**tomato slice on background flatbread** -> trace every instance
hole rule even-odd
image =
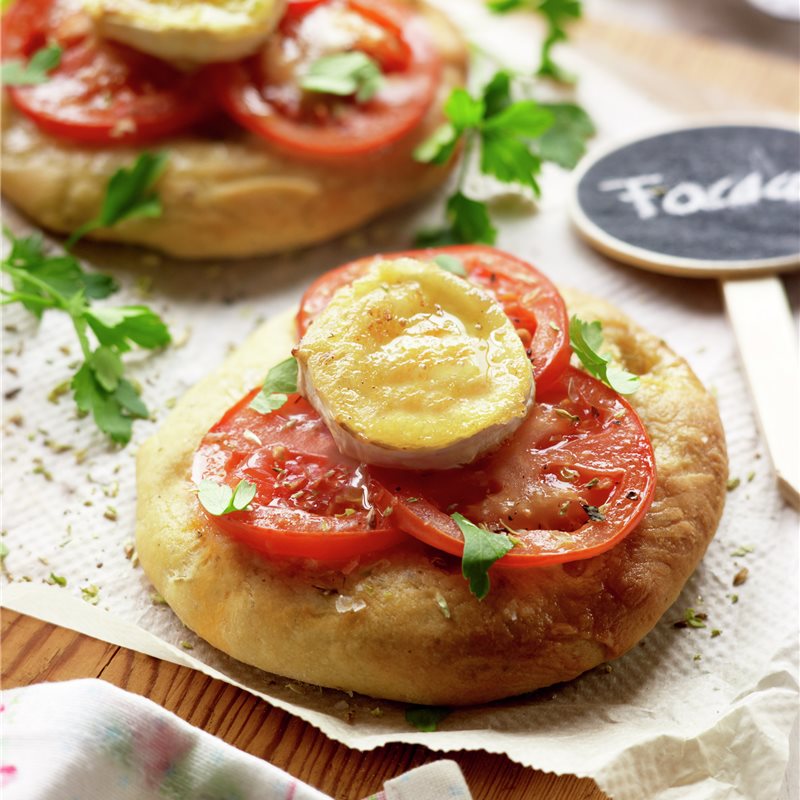
[[[329,0],[325,2],[299,2],[291,4],[277,32],[269,38],[260,52],[239,62],[213,65],[207,70],[219,102],[238,123],[290,154],[314,158],[361,156],[379,151],[402,138],[417,126],[435,98],[440,81],[441,61],[420,13],[390,0]],[[363,52],[377,61],[383,73],[383,84],[374,96],[362,103],[353,98],[304,91],[299,84],[303,75],[317,57],[356,50]]]
[[[96,145],[139,143],[178,133],[207,116],[213,109],[197,76],[182,71],[160,60],[115,43],[100,40],[93,34],[90,21],[77,5],[69,0],[17,0],[2,17],[3,58],[28,58],[45,44],[59,44],[63,49],[60,64],[50,72],[48,80],[39,84],[8,87],[12,103],[44,132],[58,137]]]

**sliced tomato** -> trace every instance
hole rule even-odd
[[[330,563],[346,562],[358,556],[392,546],[405,538],[388,511],[394,500],[368,475],[363,466],[339,454],[325,425],[310,405],[298,395],[290,395],[282,409],[263,415],[248,406],[258,390],[254,390],[226,413],[204,438],[196,453],[193,466],[193,479],[196,484],[205,479],[235,487],[242,479],[254,483],[258,489],[249,510],[211,518],[215,525],[234,538],[269,556],[311,558]]]
[[[2,54],[4,59],[25,57],[46,44],[46,36],[42,20],[48,18],[52,0],[30,0],[26,2],[14,2],[2,17]]]
[[[287,7],[282,21],[284,24],[289,21],[295,21],[323,3],[330,1],[328,0],[288,0]]]
[[[298,2],[291,5],[277,32],[268,39],[260,53],[239,62],[215,65],[208,70],[216,94],[228,113],[244,127],[293,154],[313,158],[365,155],[387,147],[415,128],[433,101],[440,82],[441,61],[422,17],[410,7],[388,0],[332,0],[328,2]],[[312,62],[325,54],[361,50],[377,60],[384,74],[384,84],[368,102],[302,90],[299,81]]]
[[[205,98],[197,77],[182,72],[164,62],[121,45],[99,40],[92,34],[88,19],[68,0],[24,0],[13,5],[3,19],[4,56],[27,58],[47,42],[57,42],[63,49],[60,65],[51,72],[47,82],[35,85],[9,87],[10,96],[16,107],[49,134],[91,144],[136,143],[177,133],[208,115],[212,107]]]
[[[564,302],[555,286],[541,273],[526,262],[488,246],[465,245],[376,255],[353,262],[323,275],[312,284],[302,298],[297,317],[298,332],[301,337],[312,321],[326,306],[335,292],[365,272],[375,261],[399,257],[430,259],[443,254],[453,255],[460,259],[466,270],[468,280],[486,290],[500,302],[522,338],[532,362],[537,391],[556,381],[568,366],[571,353],[568,334],[568,316]]]
[[[649,439],[635,411],[616,393],[582,371],[569,367],[560,380],[538,395],[536,405],[520,429],[500,449],[469,466],[453,470],[433,472],[375,469],[372,473],[398,500],[394,515],[402,529],[434,547],[458,556],[463,554],[463,535],[450,515],[457,511],[475,524],[510,535],[515,546],[496,564],[496,568],[529,567],[588,558],[610,549],[637,525],[650,506],[655,486],[655,458]]]

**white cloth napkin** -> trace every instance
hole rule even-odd
[[[324,794],[265,761],[241,751],[210,734],[192,726],[151,701],[93,678],[56,683],[39,684],[4,692],[0,704],[0,795],[6,800],[236,800],[333,800]],[[424,765],[388,782],[368,800],[470,800],[471,796],[457,763],[443,760]]]

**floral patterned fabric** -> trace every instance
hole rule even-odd
[[[0,795],[6,800],[188,800],[332,800],[327,796],[268,763],[245,753],[192,726],[148,700],[126,692],[100,680],[81,680],[58,683],[40,684],[4,692],[0,705]],[[457,764],[443,760],[415,770],[386,783],[374,796],[391,800],[469,800],[470,796]]]

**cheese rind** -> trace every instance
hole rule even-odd
[[[500,444],[522,423],[532,403],[534,388],[531,366],[519,337],[501,306],[485,292],[435,265],[410,259],[377,262],[365,276],[337,292],[295,349],[299,370],[299,388],[327,423],[341,451],[370,464],[419,469],[443,469],[466,464]]]
[[[101,36],[121,42],[143,52],[171,61],[197,63],[237,60],[255,52],[274,30],[286,7],[286,0],[198,0],[190,2],[183,0],[84,0],[84,5]]]

